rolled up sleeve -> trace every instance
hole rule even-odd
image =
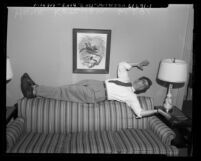
[[[128,71],[133,67],[128,63],[126,62],[120,62],[118,66],[118,68],[117,77],[123,80],[128,81],[129,81]]]

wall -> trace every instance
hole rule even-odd
[[[144,75],[148,76],[153,82],[153,86],[144,95],[153,96],[155,105],[161,105],[166,94],[166,89],[156,83],[156,76],[159,63],[161,59],[174,57],[180,59],[182,58],[185,38],[186,29],[188,18],[189,5],[171,5],[167,8],[96,8],[50,8],[8,7],[8,14],[7,49],[7,54],[10,58],[12,63],[14,74],[13,80],[7,84],[7,96],[6,105],[13,105],[17,100],[23,96],[20,87],[20,77],[26,71],[36,83],[53,86],[57,86],[78,81],[87,78],[102,80],[109,78],[116,77],[116,68],[118,63],[123,60],[133,62],[138,62],[148,58],[150,65],[142,71],[134,69],[129,74],[132,80]],[[109,74],[72,74],[72,28],[107,29],[112,29],[111,41],[110,62]]]
[[[193,36],[194,22],[194,10],[192,9],[191,8],[188,12],[188,20],[186,30],[185,42],[183,50],[183,57],[182,59],[186,61],[188,64],[188,69],[189,73],[192,73],[193,71],[193,54],[192,56],[193,50]],[[177,97],[176,104],[179,105],[183,103],[183,97],[186,98],[187,92],[188,83],[185,83],[184,87],[183,88],[179,88],[177,93]],[[189,80],[189,74],[187,79]]]

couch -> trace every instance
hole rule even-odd
[[[155,115],[138,119],[133,115],[131,109],[124,102],[112,101],[107,100],[93,104],[70,102],[38,97],[30,99],[25,98],[19,99],[17,103],[18,107],[18,117],[7,125],[6,134],[7,144],[6,152],[9,153],[77,153],[126,154],[160,154],[168,156],[178,156],[178,150],[175,146],[171,145],[171,140],[175,138],[175,133],[160,120]],[[139,101],[143,109],[153,109],[153,101],[151,97],[143,96],[138,96]]]

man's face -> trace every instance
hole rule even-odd
[[[140,79],[136,80],[133,82],[134,89],[137,91],[144,90],[148,88],[149,86],[148,81],[145,79],[138,80]]]

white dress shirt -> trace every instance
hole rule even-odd
[[[121,102],[125,102],[128,106],[132,108],[135,114],[139,117],[141,117],[141,112],[142,108],[141,107],[138,98],[137,100],[137,95],[133,92],[135,92],[135,89],[132,87],[128,87],[115,84],[116,83],[108,82],[111,80],[118,80],[125,83],[131,82],[129,76],[128,77],[128,72],[132,67],[131,65],[126,62],[120,62],[118,66],[118,70],[117,77],[119,78],[109,79],[105,80],[105,82],[107,90],[107,94],[108,100],[116,100]]]

